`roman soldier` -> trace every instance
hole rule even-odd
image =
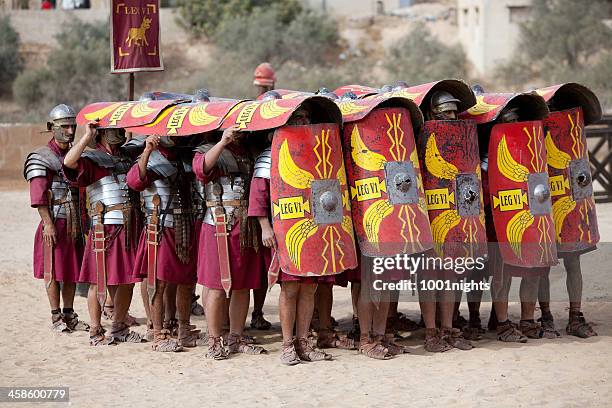
[[[395,94],[405,94],[417,102],[425,113],[426,119],[423,129],[416,139],[423,177],[423,183],[434,242],[434,248],[430,255],[431,259],[482,258],[486,253],[486,240],[480,176],[480,164],[476,123],[459,120],[458,114],[476,104],[476,98],[467,84],[457,80],[444,80],[418,86],[396,89]],[[423,320],[426,328],[425,349],[431,352],[442,352],[454,348],[470,351],[472,344],[453,323],[456,291],[448,290],[431,290],[427,282],[440,279],[456,282],[463,279],[465,271],[446,270],[435,266],[420,271],[419,298]],[[436,325],[436,314],[440,323],[440,330]]]
[[[254,72],[253,77],[254,77],[253,84],[256,88],[257,97],[260,96],[274,89],[276,80],[275,72],[271,64],[267,62],[263,62],[257,66]]]
[[[196,280],[196,255],[194,223],[192,204],[191,180],[181,154],[181,146],[189,145],[190,138],[161,136],[155,134],[147,137],[144,151],[129,171],[127,177],[129,187],[140,192],[142,206],[147,220],[147,224],[140,239],[134,267],[134,275],[146,279],[147,293],[153,336],[152,350],[162,352],[179,352],[185,347],[194,347],[199,344],[199,332],[190,323],[192,296]],[[164,294],[168,285],[177,285],[176,294],[176,308],[178,316],[178,339],[174,338],[168,324],[164,328],[164,315],[165,309]]]
[[[76,128],[76,114],[73,108],[64,104],[59,104],[50,111],[47,129],[52,135],[52,139],[45,145],[28,154],[24,166],[24,177],[29,183],[31,206],[37,209],[41,220],[35,234],[33,264],[35,278],[44,280],[45,288],[51,309],[51,328],[58,332],[71,332],[75,330],[87,330],[88,326],[78,320],[78,315],[74,312],[73,304],[83,253],[83,239],[80,224],[80,209],[79,190],[69,185],[62,169],[62,161],[74,139]],[[60,297],[63,302],[63,309],[60,308]]]
[[[567,83],[536,90],[547,102],[550,112],[544,121],[546,136],[545,143],[547,152],[556,240],[559,259],[562,258],[566,273],[566,285],[569,297],[569,320],[566,329],[566,334],[584,338],[598,335],[590,324],[586,321],[581,311],[582,289],[582,275],[580,261],[580,256],[595,249],[599,240],[599,236],[586,138],[583,127],[596,122],[601,118],[601,106],[595,94],[584,86],[574,83]],[[540,320],[544,337],[553,338],[560,336],[555,328],[549,302],[550,296],[549,274],[541,277],[539,299],[542,316]]]
[[[121,147],[126,142],[125,131],[120,128],[98,128],[98,122],[88,122],[84,136],[70,149],[64,160],[64,171],[68,179],[75,185],[86,188],[89,204],[89,216],[91,220],[91,226],[80,274],[80,281],[89,283],[88,306],[91,323],[90,342],[92,346],[115,344],[117,342],[128,342],[141,343],[143,339],[141,335],[129,329],[126,319],[132,297],[133,287],[137,280],[131,275],[141,226],[140,215],[138,211],[138,195],[127,187],[126,174],[133,160]],[[105,303],[108,292],[113,299],[114,309],[110,334],[107,337],[101,323],[102,309]],[[85,151],[88,146],[96,148]]]
[[[386,359],[406,351],[404,347],[394,343],[394,329],[389,325],[389,310],[394,294],[387,291],[375,291],[372,286],[375,280],[373,258],[419,254],[432,248],[432,239],[421,180],[421,172],[414,137],[422,129],[423,117],[417,106],[408,98],[387,94],[366,95],[360,99],[352,91],[342,95],[338,102],[345,124],[343,135],[345,162],[352,203],[351,208],[361,255],[360,272],[352,271],[347,274],[349,279],[355,282],[360,281],[360,293],[358,303],[358,314],[360,333],[360,352],[371,358]],[[399,270],[392,270],[383,275],[385,280],[398,280],[408,278]],[[367,92],[363,87],[352,86],[350,88]],[[389,328],[389,335],[384,335]]]
[[[257,238],[255,234],[254,225],[247,220],[248,188],[252,170],[252,160],[244,145],[241,135],[233,126],[224,130],[220,139],[209,138],[205,143],[197,147],[193,162],[193,169],[199,181],[203,183],[207,207],[199,240],[199,253],[209,254],[205,262],[197,262],[198,281],[208,289],[205,309],[208,322],[209,343],[208,358],[218,360],[227,358],[230,353],[261,354],[266,352],[263,347],[254,345],[242,334],[249,305],[249,290],[261,288],[261,259],[255,252]],[[224,340],[222,330],[226,307],[226,298],[229,298],[229,332]]]
[[[485,214],[492,214],[485,222],[494,224],[495,236],[488,239],[498,241],[489,248],[489,267],[493,269],[492,293],[495,318],[489,322],[489,327],[497,330],[497,339],[506,342],[526,342],[528,338],[541,338],[541,327],[533,320],[540,277],[548,273],[549,268],[557,263],[556,247],[553,240],[554,230],[543,133],[542,120],[549,112],[542,98],[534,93],[512,94],[481,94],[477,95],[477,104],[462,114],[462,118],[475,120],[478,125],[479,139],[482,154],[480,167],[487,172],[487,183],[482,183],[489,200],[485,202]],[[521,277],[520,299],[521,303],[521,321],[517,326],[508,319],[508,298],[512,277]],[[494,229],[487,224],[487,230]]]

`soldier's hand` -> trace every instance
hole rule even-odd
[[[236,125],[233,126],[228,128],[224,130],[220,142],[225,146],[226,146],[240,139],[241,135],[241,133]]]
[[[48,224],[43,224],[43,239],[46,245],[49,246],[54,246],[56,243],[56,229],[54,224],[50,223]]]
[[[262,242],[264,246],[268,248],[272,248],[272,247],[276,248],[276,241],[273,229],[271,228],[263,228],[262,231]]]
[[[150,153],[154,150],[156,150],[160,142],[160,136],[158,135],[152,135],[147,137],[146,141],[146,145],[144,151],[146,153]]]
[[[84,137],[88,142],[92,140],[95,136],[96,134],[96,130],[99,125],[99,121],[98,120],[94,120],[87,123],[85,132]]]

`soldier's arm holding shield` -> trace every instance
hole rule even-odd
[[[82,154],[85,149],[91,142],[95,138],[96,134],[96,128],[98,125],[98,121],[92,121],[87,124],[86,130],[84,135],[78,141],[69,151],[66,155],[64,159],[64,166],[69,169],[76,170],[78,169],[78,162]]]
[[[147,172],[147,166],[149,158],[152,152],[157,149],[160,141],[160,136],[156,135],[147,136],[145,148],[142,154],[138,160],[139,176],[141,180],[145,179]]]
[[[237,126],[232,126],[232,127],[225,129],[219,142],[218,142],[209,150],[205,153],[204,164],[203,169],[205,174],[210,172],[216,165],[218,159],[225,147],[234,142],[238,141],[241,133],[237,130]]]

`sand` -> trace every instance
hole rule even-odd
[[[97,407],[118,405],[199,407],[229,405],[310,407],[315,406],[449,406],[462,407],[481,406],[510,407],[533,406],[612,406],[612,387],[610,383],[612,368],[612,304],[606,291],[610,286],[604,279],[611,278],[610,247],[604,247],[596,253],[584,257],[585,280],[594,288],[592,298],[598,300],[585,304],[585,313],[600,335],[587,340],[564,336],[557,340],[532,340],[523,345],[500,343],[490,333],[471,351],[454,350],[441,354],[428,354],[422,348],[423,332],[415,332],[403,343],[411,348],[411,353],[388,361],[376,361],[349,351],[332,350],[335,360],[286,367],[279,364],[280,334],[277,309],[278,287],[271,290],[265,309],[266,316],[274,323],[275,329],[267,334],[255,333],[271,353],[264,356],[237,356],[225,361],[216,362],[205,359],[205,348],[198,348],[175,354],[152,353],[147,344],[124,344],[114,347],[93,348],[89,346],[87,333],[55,334],[49,330],[49,309],[42,282],[32,278],[31,248],[38,214],[28,206],[28,196],[26,190],[0,190],[0,217],[3,232],[0,236],[0,302],[3,313],[3,330],[0,343],[0,386],[70,386],[71,405],[78,407]],[[348,289],[336,288],[333,314],[346,330],[350,324],[351,308]],[[612,205],[598,205],[602,241],[612,242]],[[564,302],[553,305],[558,328],[563,329],[568,320]],[[416,304],[400,303],[400,309],[415,320],[419,314]],[[84,298],[76,298],[75,309],[87,321],[86,304]],[[140,319],[145,315],[142,306],[137,299],[132,305],[132,313]],[[518,321],[519,305],[512,304],[511,318]],[[483,318],[487,316],[491,306],[483,304]],[[205,320],[197,317],[195,324],[204,328]],[[562,282],[562,270],[557,268],[556,272]]]

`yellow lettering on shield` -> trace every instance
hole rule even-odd
[[[273,214],[275,218],[278,214],[281,220],[287,220],[291,219],[304,218],[306,212],[310,214],[310,204],[308,200],[304,201],[302,196],[297,196],[291,197],[280,198],[277,203],[273,203]]]
[[[125,114],[135,103],[125,103],[127,104],[123,104],[116,109],[112,114],[109,120],[109,125],[116,125],[117,123]]]
[[[245,105],[238,115],[236,120],[236,124],[239,124],[238,129],[245,129],[252,120],[254,113],[259,105],[259,103],[255,102],[251,103]]]
[[[351,186],[351,197],[353,200],[356,196],[357,201],[363,201],[372,199],[376,199],[380,198],[383,191],[386,192],[386,184],[384,179],[381,183],[378,177],[372,177],[355,181],[355,186]]]
[[[450,203],[455,204],[455,193],[451,192],[449,195],[448,188],[442,188],[438,189],[425,190],[427,208],[429,211],[434,210],[439,210],[450,209]]]
[[[190,108],[189,106],[182,106],[184,107],[179,107],[175,109],[170,117],[166,126],[168,130],[167,134],[169,135],[177,133],[177,129],[181,128],[184,120]]]
[[[565,195],[566,189],[570,188],[569,184],[569,180],[562,175],[557,175],[559,176],[554,176],[549,178],[549,182],[550,186],[551,196],[556,196]]]
[[[499,191],[499,197],[493,195],[493,203],[495,209],[499,207],[502,212],[508,211],[522,210],[524,205],[528,203],[527,192],[523,193],[522,189],[514,189],[510,190],[503,190]]]

